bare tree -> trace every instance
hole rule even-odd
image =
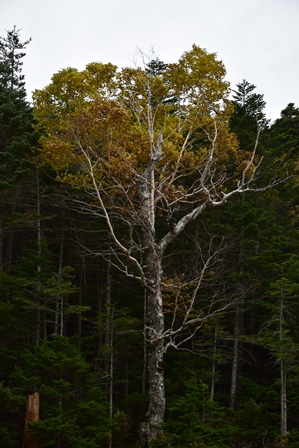
[[[127,68],[118,73],[112,64],[91,64],[81,73],[71,68],[56,74],[47,88],[35,93],[35,119],[47,134],[41,141],[43,159],[55,168],[61,181],[70,183],[81,192],[73,199],[76,209],[105,220],[112,244],[108,254],[99,249],[98,254],[105,257],[124,274],[139,281],[146,291],[145,338],[148,347],[149,405],[141,430],[144,445],[148,446],[149,441],[158,437],[164,417],[165,400],[163,364],[164,355],[169,347],[179,348],[193,336],[207,318],[221,312],[232,303],[222,303],[217,296],[213,296],[205,314],[197,305],[200,290],[219,253],[212,243],[205,253],[201,253],[199,266],[193,278],[173,284],[173,317],[166,326],[164,317],[163,296],[167,283],[163,274],[163,264],[166,252],[171,244],[185,229],[187,225],[205,213],[208,208],[222,206],[234,195],[269,188],[255,183],[259,179],[261,159],[257,156],[258,137],[252,153],[240,151],[235,136],[229,132],[228,123],[231,107],[228,101],[228,85],[224,80],[225,68],[213,55],[195,46],[175,64],[161,64],[161,70],[151,70],[146,66],[142,68]],[[188,301],[181,296],[188,287]]]

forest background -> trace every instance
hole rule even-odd
[[[33,107],[27,102],[22,62],[28,42],[21,42],[16,27],[0,40],[0,108],[1,180],[0,253],[1,300],[0,304],[1,446],[70,447],[80,448],[149,446],[174,447],[250,447],[299,446],[298,421],[298,295],[297,162],[299,110],[290,102],[271,126],[264,113],[265,101],[250,82],[240,81],[230,101],[224,66],[215,56],[195,46],[175,64],[166,64],[153,57],[143,59],[140,67],[118,70],[111,64],[89,64],[83,72],[68,68],[54,75],[50,85],[35,93]],[[38,421],[25,424],[26,401],[34,394],[39,393],[40,409]]]

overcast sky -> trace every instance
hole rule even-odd
[[[264,98],[267,103],[267,117],[274,120],[280,116],[280,112],[290,101],[299,106],[299,92],[298,88],[299,76],[299,0],[94,0],[0,0],[0,36],[5,38],[6,30],[11,30],[15,24],[21,31],[21,41],[32,37],[24,62],[24,71],[28,93],[49,84],[52,75],[61,69],[67,67],[75,67],[82,70],[87,63],[97,61],[114,63],[120,67],[132,65],[137,46],[146,52],[152,47],[159,58],[165,62],[174,62],[195,43],[209,52],[215,52],[224,63],[227,70],[227,79],[233,87],[244,79],[257,86],[256,93],[264,94]]]

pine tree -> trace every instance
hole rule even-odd
[[[232,131],[236,132],[239,140],[241,149],[244,151],[251,151],[255,144],[259,131],[264,130],[267,126],[269,122],[266,118],[264,111],[266,104],[262,94],[255,93],[256,86],[243,79],[242,83],[237,84],[237,90],[233,90],[233,98],[234,112],[230,120],[230,124]]]
[[[12,31],[7,31],[7,38],[0,38],[0,173],[1,175],[0,188],[6,188],[14,184],[16,180],[29,171],[30,164],[27,157],[30,152],[30,140],[32,137],[32,119],[31,108],[29,104],[26,100],[26,93],[24,77],[22,73],[22,59],[25,55],[24,51],[31,40],[30,39],[22,43],[20,40],[19,31],[14,27]]]

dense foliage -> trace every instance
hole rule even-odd
[[[217,164],[209,166],[209,178],[214,204],[188,223],[167,248],[163,261],[163,312],[166,330],[172,336],[163,340],[168,349],[158,368],[164,373],[166,401],[165,420],[152,446],[168,448],[299,447],[299,393],[298,370],[299,331],[297,316],[299,311],[298,202],[297,174],[299,131],[299,109],[291,102],[274,123],[269,123],[264,113],[265,101],[252,84],[243,79],[229,100],[224,65],[196,45],[175,64],[165,64],[158,60],[150,61],[144,69],[124,69],[120,72],[111,64],[89,64],[83,72],[68,68],[56,74],[47,88],[35,94],[35,123],[31,107],[27,101],[21,61],[30,39],[22,44],[15,28],[0,41],[0,160],[1,180],[0,203],[0,379],[0,446],[10,448],[23,446],[24,431],[31,433],[36,447],[127,448],[145,443],[141,429],[148,416],[149,367],[150,338],[147,327],[145,292],[149,286],[137,281],[138,269],[149,250],[142,242],[141,222],[137,218],[139,195],[132,175],[142,171],[150,159],[144,148],[155,146],[163,129],[167,163],[156,160],[159,179],[177,174],[174,183],[163,184],[156,219],[156,233],[160,238],[171,233],[184,214],[203,199],[205,191],[199,189],[196,178],[198,172],[206,176],[206,159],[215,121],[220,130],[216,146]],[[105,214],[98,212],[96,195],[78,149],[83,141],[97,165],[94,172],[105,192],[102,210],[107,210],[119,242],[135,241],[124,257],[109,231]],[[246,178],[256,173],[255,191],[229,196],[221,208],[216,205],[225,179],[224,193],[235,187],[235,178]],[[25,424],[27,397],[35,392],[40,396],[39,420]],[[151,141],[145,128],[148,118],[141,112],[149,105],[156,114]],[[282,179],[270,188],[262,190],[274,180]],[[193,286],[199,271],[203,278]],[[131,208],[123,205],[129,196]],[[248,164],[255,147],[255,158]],[[181,166],[175,165],[179,153]],[[150,91],[145,79],[151,79]]]

